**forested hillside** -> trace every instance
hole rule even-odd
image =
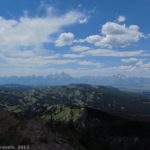
[[[31,114],[35,112],[38,113],[45,111],[51,105],[62,104],[66,105],[81,106],[86,106],[98,109],[105,110],[109,112],[122,112],[149,113],[150,111],[149,106],[150,100],[149,96],[144,96],[140,94],[138,94],[126,92],[121,91],[115,88],[110,87],[90,85],[85,84],[81,84],[73,85],[75,84],[71,85],[65,86],[41,87],[33,87],[13,85],[9,85],[1,86],[0,89],[0,106],[1,110],[9,111],[13,112],[30,113],[31,111]]]

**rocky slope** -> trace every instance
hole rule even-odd
[[[56,105],[52,106],[42,114],[29,119],[24,116],[17,116],[13,114],[6,112],[0,112],[0,145],[29,145],[31,150],[137,150],[150,149],[150,143],[149,145],[150,137],[150,122],[134,121],[124,119],[113,114],[108,113],[98,110],[87,107],[80,107],[66,106],[62,105],[60,106]]]

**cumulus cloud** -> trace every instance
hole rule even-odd
[[[71,49],[72,51],[77,52],[81,52],[85,51],[90,50],[90,48],[86,46],[76,45],[77,46],[72,46]]]
[[[119,23],[124,22],[126,21],[126,17],[124,16],[118,16],[117,20]]]
[[[139,61],[139,59],[132,57],[130,58],[125,58],[121,60],[122,62],[126,63],[130,63]]]
[[[99,35],[90,35],[92,36],[88,36],[85,40],[86,41],[91,44],[93,44],[97,46],[99,46],[101,41],[102,41],[102,37]],[[82,42],[82,38],[81,41]],[[83,41],[84,43],[84,39]]]
[[[84,24],[88,23],[88,18],[83,18],[79,20],[80,25],[81,24]]]
[[[1,72],[6,75],[13,75],[20,74],[18,75],[33,74],[46,74],[59,72],[63,72],[70,73],[78,75],[85,74],[83,75],[92,74],[93,76],[93,73],[98,74],[111,72],[111,73],[119,71],[126,72],[135,70],[138,68],[142,68],[146,70],[150,70],[150,67],[149,63],[145,64],[141,61],[136,61],[136,56],[148,56],[144,50],[130,51],[119,51],[108,48],[121,47],[125,47],[135,42],[137,42],[144,36],[137,25],[133,25],[127,26],[121,23],[126,20],[122,18],[118,19],[118,23],[112,22],[108,22],[103,25],[101,30],[101,34],[91,35],[84,39],[75,39],[75,35],[72,33],[63,31],[64,28],[77,23],[80,24],[84,24],[88,22],[88,18],[82,13],[77,11],[70,11],[63,14],[58,14],[54,8],[48,7],[45,15],[33,17],[29,17],[28,11],[24,15],[16,19],[8,19],[0,16],[0,62]],[[91,61],[87,60],[88,57],[94,57],[92,56],[117,57],[132,57],[122,59],[122,62],[135,62],[134,66],[131,65],[127,66],[123,65],[118,67],[103,67],[99,60]],[[75,44],[74,46],[70,47],[71,52],[65,53],[57,50],[49,49],[50,47],[49,45],[46,49],[45,45],[50,43],[55,44],[55,48]],[[91,48],[86,45],[90,44],[83,45],[83,41],[95,45],[101,48]],[[72,69],[70,64],[74,64],[79,68],[75,69]],[[60,34],[55,41],[55,37],[59,32]],[[60,65],[66,66],[61,68]],[[13,71],[11,70],[13,65]],[[93,60],[94,58],[90,59]]]
[[[122,48],[128,46],[133,43],[138,42],[144,35],[143,33],[139,31],[139,27],[137,25],[133,25],[127,26],[125,24],[121,24],[113,22],[106,22],[102,27],[101,31],[101,35],[91,35],[84,39],[80,39],[79,42],[87,42],[96,46],[103,47],[112,48],[116,47],[120,47]]]
[[[48,42],[48,44],[53,42],[53,35],[59,32],[65,27],[78,23],[84,16],[84,14],[80,12],[76,11],[70,11],[63,14],[54,14],[54,9],[50,7],[46,9],[46,14],[42,16],[30,17],[27,14],[16,19],[7,19],[3,17],[0,17],[0,54],[6,61],[6,62],[14,65],[19,63],[24,65],[26,63],[31,65],[35,63],[36,60],[38,64],[44,64],[51,63],[50,59],[52,59],[58,57],[58,56],[51,54],[55,51],[45,49],[44,44]],[[74,35],[70,33],[66,34],[64,34],[70,36],[70,38],[74,38]],[[48,58],[44,56],[46,56],[47,54]]]
[[[12,46],[25,45],[37,45],[41,44],[45,42],[51,42],[50,35],[58,32],[63,27],[76,23],[77,23],[80,18],[81,18],[82,14],[78,12],[74,12],[72,11],[60,16],[54,16],[48,17],[50,16],[44,17],[38,17],[32,18],[26,17],[22,17],[18,20],[11,20],[0,17],[0,37],[1,43],[0,41],[0,46],[4,46],[8,45]]]
[[[55,40],[55,45],[59,47],[68,45],[72,45],[74,40],[74,34],[70,32],[66,33],[61,33],[56,41]]]
[[[82,54],[75,54],[71,53],[73,54],[64,54],[63,57],[68,58],[81,58],[85,56]]]

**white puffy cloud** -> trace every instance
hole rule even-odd
[[[62,14],[57,14],[59,13],[54,14],[55,11],[51,8],[47,9],[46,14],[42,16],[30,17],[29,18],[28,13],[24,13],[27,14],[16,19],[7,19],[3,17],[0,17],[0,50],[1,60],[5,61],[6,64],[15,65],[24,65],[35,66],[35,64],[43,65],[46,64],[54,62],[54,60],[51,60],[58,57],[53,50],[47,50],[44,48],[44,44],[47,43],[53,43],[53,34],[55,34],[59,32],[65,27],[78,23],[84,16],[84,14],[80,12],[76,11],[70,11],[66,13]],[[68,34],[71,35],[72,37],[72,34]]]
[[[59,47],[68,45],[72,45],[74,40],[74,34],[70,32],[66,33],[61,33],[56,41],[55,40],[55,45]]]
[[[139,59],[132,57],[130,58],[125,58],[121,60],[122,62],[126,63],[130,63],[139,61]]]
[[[101,31],[101,35],[91,35],[84,39],[81,39],[77,42],[87,42],[95,45],[95,46],[111,48],[116,47],[124,47],[128,46],[133,43],[138,42],[144,35],[143,33],[139,31],[139,27],[137,25],[133,25],[127,26],[124,24],[123,25],[118,23],[112,22],[106,22],[102,27]]]
[[[100,35],[92,35],[87,37],[87,38],[85,39],[85,41],[87,41],[88,43],[96,45],[96,46],[99,46],[100,42],[102,41],[103,38]],[[81,41],[82,42],[82,40]],[[83,41],[84,41],[84,40]]]
[[[70,32],[65,32],[60,34],[56,41],[54,39],[55,35],[63,31],[64,27],[66,27],[77,23],[81,24],[89,22],[82,12],[75,11],[70,11],[64,14],[58,14],[55,9],[50,7],[46,9],[47,13],[41,17],[39,16],[33,17],[29,17],[28,12],[25,12],[25,15],[19,18],[15,19],[7,19],[3,17],[0,17],[0,60],[1,74],[8,75],[17,75],[46,74],[60,72],[72,73],[73,74],[80,75],[82,74],[87,75],[88,73],[92,75],[97,73],[98,74],[110,72],[111,73],[119,71],[126,72],[135,70],[138,68],[145,70],[150,70],[149,63],[145,64],[141,61],[136,62],[135,66],[106,67],[103,67],[99,60],[92,61],[86,60],[86,57],[97,56],[126,57],[143,56],[148,56],[144,50],[132,51],[118,51],[109,49],[107,48],[120,47],[124,47],[129,45],[132,43],[137,42],[143,37],[143,33],[139,31],[139,27],[135,25],[128,26],[117,23],[112,22],[108,22],[102,26],[101,34],[93,35],[89,36],[85,39],[76,40],[74,34]],[[64,52],[44,48],[44,44],[54,43],[58,47],[80,43],[81,42],[87,42],[101,47],[102,48],[92,49],[85,45],[77,45],[70,47],[71,52],[64,54]],[[70,67],[72,63],[79,68],[77,69],[72,68]],[[64,65],[65,67],[60,67],[60,65]],[[128,62],[124,58],[124,62]],[[89,70],[89,66],[92,66]],[[132,60],[129,61],[133,61],[133,57]]]
[[[5,46],[9,45],[10,47],[15,46],[15,47],[19,45],[27,46],[30,45],[37,45],[42,44],[45,42],[51,42],[51,37],[50,39],[51,34],[57,33],[63,27],[76,23],[79,21],[83,14],[76,12],[71,11],[67,13],[66,14],[57,16],[53,16],[39,17],[32,18],[26,17],[22,17],[17,20],[11,19],[11,20],[0,17],[0,46]]]
[[[88,19],[87,18],[83,18],[79,20],[80,25],[81,24],[84,24],[88,23]]]
[[[90,48],[86,46],[76,45],[77,46],[72,46],[71,49],[72,51],[77,52],[81,52],[85,51],[90,50]]]
[[[124,16],[118,16],[117,21],[120,22],[125,22],[126,21],[126,17]]]

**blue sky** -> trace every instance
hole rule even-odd
[[[9,76],[14,75],[18,76],[35,75],[45,75],[65,72],[74,76],[84,76],[86,75],[91,76],[120,74],[124,74],[128,76],[145,76],[149,77],[150,73],[150,20],[148,15],[150,14],[150,1],[146,0],[114,0],[116,1],[108,0],[61,0],[0,0],[0,67],[1,69],[0,76]]]

